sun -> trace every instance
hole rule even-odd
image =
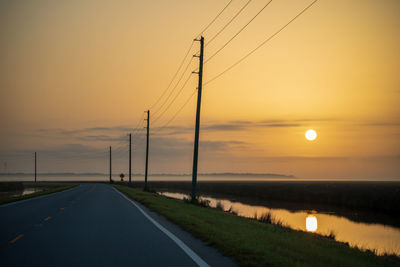
[[[305,136],[307,140],[312,141],[316,139],[317,135],[316,131],[312,129],[310,129],[306,131]]]

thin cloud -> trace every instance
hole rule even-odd
[[[400,122],[386,122],[383,121],[379,122],[372,122],[361,124],[361,126],[373,126],[382,127],[380,126],[385,127],[396,127],[400,126]]]

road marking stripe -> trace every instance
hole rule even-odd
[[[96,186],[96,183],[91,189],[89,192],[93,192],[95,190]]]
[[[17,237],[10,241],[11,244],[15,243],[16,241],[23,237],[23,234],[19,234]]]
[[[177,237],[157,222],[146,213],[133,201],[125,195],[113,187],[112,188],[123,197],[133,204],[140,212],[158,228],[165,234],[175,242],[192,260],[197,264],[202,267],[208,267],[209,265],[202,259],[182,241]]]
[[[49,216],[45,218],[44,221],[47,221],[51,219],[51,216]]]

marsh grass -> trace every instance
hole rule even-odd
[[[266,223],[272,224],[274,219],[270,211],[266,212],[262,214],[256,219],[261,222]]]
[[[274,216],[273,215],[270,211],[269,211],[262,213],[259,217],[257,213],[254,214],[253,220],[254,219],[260,222],[269,224],[273,224],[277,226],[284,227],[284,225],[283,221],[278,219]]]
[[[221,201],[217,201],[216,206],[215,208],[222,211],[225,211],[224,206]]]
[[[41,191],[30,194],[14,197],[10,197],[3,199],[0,200],[0,205],[12,202],[23,200],[39,196],[53,193],[69,189],[77,185],[58,186],[44,187],[46,186],[41,185],[41,187],[46,188],[42,191]]]
[[[185,198],[187,197],[183,198],[183,202],[196,205],[203,207],[210,207],[210,201],[202,198],[200,197],[196,197],[195,199],[191,198]],[[154,193],[156,193],[155,191]]]
[[[329,234],[325,236],[328,238],[334,240],[336,240],[336,233],[332,230],[328,233]]]
[[[233,211],[227,212],[222,212],[216,209],[206,208],[196,205],[191,205],[179,200],[172,199],[124,186],[113,185],[119,190],[131,198],[139,202],[168,219],[196,237],[215,247],[223,254],[232,258],[241,266],[367,266],[398,266],[400,262],[399,258],[377,256],[370,252],[364,252],[355,248],[351,248],[346,244],[316,234],[293,230],[275,225],[233,215]]]
[[[227,212],[232,214],[236,216],[238,215],[238,212],[235,210],[234,210],[232,206],[228,209],[228,211]]]

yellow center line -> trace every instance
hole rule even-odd
[[[23,234],[19,234],[17,237],[10,241],[11,244],[15,243],[16,241],[23,237]]]
[[[95,190],[96,186],[97,185],[94,185],[89,192],[93,192]]]
[[[51,219],[51,216],[49,216],[45,218],[44,221],[47,221]]]

